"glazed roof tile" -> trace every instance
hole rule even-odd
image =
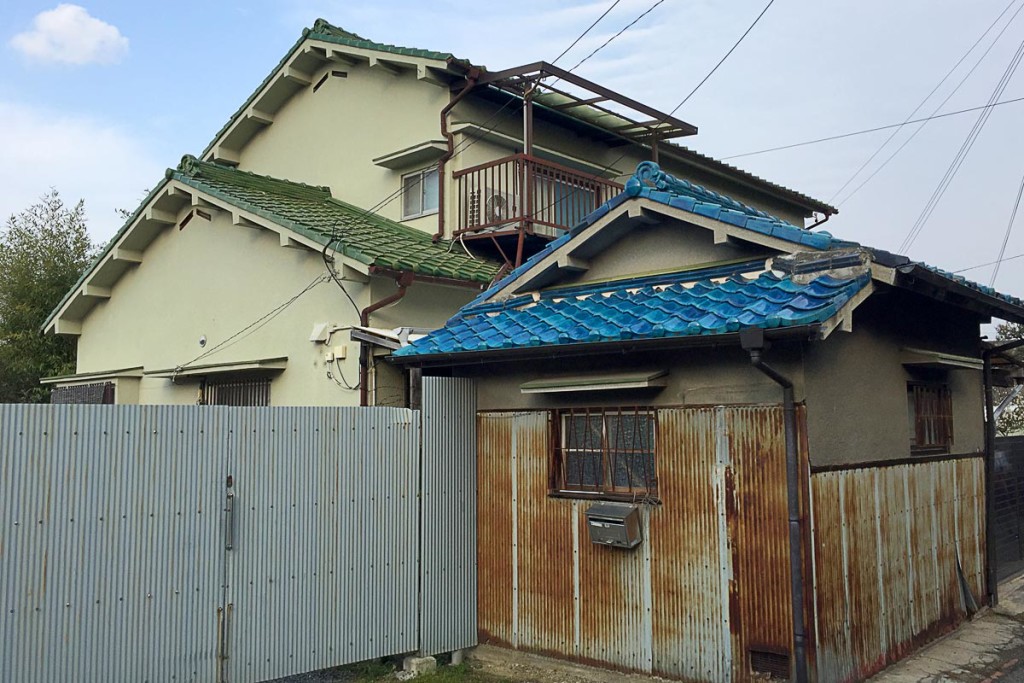
[[[167,172],[167,176],[290,229],[322,245],[330,244],[335,251],[367,265],[397,270],[408,270],[421,275],[489,284],[498,272],[498,265],[490,261],[471,257],[461,250],[450,250],[450,243],[442,241],[434,243],[429,235],[333,198],[328,188],[308,185],[254,174],[211,162],[204,162],[187,155],[178,168]]]
[[[762,266],[760,262],[733,266],[734,273],[722,278],[720,267],[595,285],[557,289],[497,302],[466,306],[445,327],[394,353],[398,356],[422,356],[546,346],[724,334],[746,327],[776,328],[809,325],[826,321],[870,280],[868,275],[842,280],[824,274],[803,286],[771,272],[750,273],[749,268]]]

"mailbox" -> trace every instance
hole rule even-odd
[[[587,523],[590,534],[591,542],[595,544],[624,548],[633,548],[640,544],[641,540],[640,519],[638,506],[619,503],[601,503],[592,506],[586,512]]]

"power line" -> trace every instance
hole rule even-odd
[[[831,204],[878,155],[910,120],[925,104],[959,67],[1018,0],[1011,1],[962,56],[957,61],[953,66],[910,113],[905,120],[846,181],[828,200]],[[966,76],[950,94],[943,103],[949,99],[966,80]],[[1001,31],[992,45],[996,43],[1002,34]],[[940,104],[933,114],[943,105]],[[973,74],[974,68],[967,75]],[[1006,26],[1013,21],[1012,17]],[[979,65],[981,60],[973,67]],[[986,56],[988,51],[982,57]]]
[[[689,100],[697,91],[717,70],[726,60],[752,30],[776,0],[770,0],[746,30],[711,70],[693,89],[669,114],[670,117]]]
[[[1022,195],[1024,195],[1024,178],[1023,176],[1021,182],[1010,218],[1005,232],[1004,237],[990,282],[990,286],[994,286],[1012,230],[1017,212],[1021,202]]]
[[[601,45],[581,60],[569,70],[571,72],[583,64],[630,28],[646,16],[666,0],[657,0],[654,4],[628,24],[607,40]]]
[[[954,271],[952,273],[957,274],[990,266],[1017,259],[1024,258],[1024,253],[1008,257],[1002,258],[998,260],[975,265],[967,267]]]
[[[985,108],[975,122],[940,182],[902,243],[899,250],[902,254],[911,247],[918,237],[971,150],[991,115],[992,108]],[[1024,56],[1024,41],[1022,41],[1010,61],[1000,80],[995,87],[989,100],[990,105],[1001,96]]]
[[[552,62],[552,64],[556,64],[563,57],[574,47],[622,1],[620,0],[615,0],[602,14],[559,55]]]
[[[1012,99],[926,117],[918,119],[875,127],[791,144],[745,153],[721,157],[722,161],[726,160],[763,154],[847,138],[901,127],[905,125],[929,121],[977,111],[987,110],[999,106],[1024,101],[1024,97]]]

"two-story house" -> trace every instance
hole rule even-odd
[[[496,278],[511,270],[617,193],[640,160],[656,160],[666,171],[801,226],[816,214],[827,218],[836,209],[675,144],[677,139],[697,133],[695,126],[543,61],[494,72],[447,53],[376,43],[317,19],[197,157],[187,156],[159,182],[47,321],[45,332],[78,337],[77,373],[50,379],[56,401],[286,405],[319,404],[404,404],[408,399],[402,375],[379,359],[422,331],[437,327]]]

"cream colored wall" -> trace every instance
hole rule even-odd
[[[372,159],[440,137],[439,112],[450,100],[447,89],[418,79],[412,73],[395,75],[363,64],[344,68],[348,78],[329,77],[315,93],[311,86],[299,91],[274,115],[274,122],[258,133],[240,152],[240,169],[306,183],[329,186],[335,196],[367,210],[399,189],[402,175],[431,164],[423,164],[398,170],[391,170],[373,165]],[[381,215],[396,220],[401,220],[401,196],[376,211]],[[433,233],[436,229],[437,217],[433,215],[405,222],[411,226]],[[312,80],[315,84],[320,78],[319,72]]]
[[[277,233],[232,226],[229,217],[219,213],[211,223],[196,217],[181,231],[171,225],[145,250],[143,262],[114,285],[111,298],[94,309],[84,320],[78,344],[78,372],[91,372],[139,365],[148,370],[170,368],[184,364],[220,343],[298,293],[306,284],[325,272],[320,255],[309,250],[280,247]],[[196,364],[233,362],[287,356],[287,369],[273,380],[271,395],[273,405],[358,405],[358,393],[341,389],[327,377],[322,345],[307,341],[314,323],[328,321],[352,325],[356,320],[353,308],[333,283],[320,284],[263,326]],[[140,403],[192,403],[196,401],[197,384],[173,385],[168,379],[142,378],[138,393]],[[358,348],[343,331],[335,335],[334,343],[348,345],[348,358],[342,363],[345,376],[353,386],[357,379]],[[361,307],[368,303],[368,286],[349,282],[348,289]],[[208,339],[204,350],[197,342],[202,335]]]
[[[601,282],[624,276],[666,272],[711,263],[736,259],[765,259],[772,253],[764,248],[738,242],[715,245],[712,231],[677,221],[667,221],[653,225],[639,225],[624,236],[613,248],[601,252],[589,262],[589,269],[582,274],[577,282]]]

